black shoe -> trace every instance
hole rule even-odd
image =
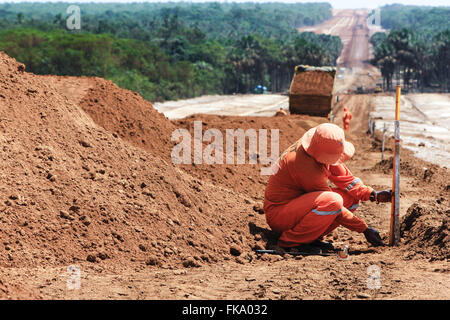
[[[315,242],[310,243],[311,246],[319,248],[323,250],[324,251],[336,251],[332,243],[327,242],[318,240],[313,241]]]
[[[318,255],[322,254],[322,249],[316,246],[312,246],[311,244],[302,244],[295,247],[285,248],[285,251],[291,254],[299,254],[314,255]]]

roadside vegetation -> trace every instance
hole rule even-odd
[[[249,3],[235,4],[203,3],[81,4],[81,30],[69,31],[66,27],[68,3],[22,3],[14,4],[0,4],[0,49],[27,66],[27,71],[39,74],[48,74],[82,76],[97,76],[112,80],[120,86],[138,92],[150,102],[193,97],[206,94],[250,93],[258,85],[266,86],[270,91],[279,92],[287,89],[292,78],[294,67],[299,64],[322,65],[335,65],[342,47],[339,37],[309,33],[298,33],[297,27],[321,23],[331,17],[331,6],[325,3],[309,4],[283,4],[277,3],[259,4]]]
[[[405,89],[423,91],[436,90],[444,92],[450,92],[450,7],[425,7],[394,5],[381,7],[381,24],[383,28],[391,30],[388,34],[382,33],[375,33],[370,40],[375,49],[372,63],[380,68],[383,77],[384,87],[388,90],[393,89],[393,79],[401,80]]]

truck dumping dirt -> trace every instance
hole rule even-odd
[[[289,96],[289,109],[291,114],[304,114],[316,116],[326,117],[330,114],[332,107],[332,98],[334,79],[336,72],[336,67],[313,67],[300,65],[295,67],[295,73],[290,87]]]

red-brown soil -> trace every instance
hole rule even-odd
[[[21,267],[29,265],[66,265],[88,261],[92,263],[118,263],[143,266],[155,265],[167,268],[186,265],[196,266],[230,257],[230,246],[234,244],[242,248],[243,253],[250,251],[251,242],[248,233],[248,222],[263,218],[254,215],[253,202],[241,194],[192,177],[165,160],[164,150],[168,150],[166,130],[171,130],[172,124],[134,93],[121,90],[111,83],[97,79],[91,79],[99,105],[90,112],[92,118],[72,99],[58,91],[59,87],[47,77],[40,77],[27,73],[12,59],[0,53],[0,81],[2,88],[0,99],[2,117],[0,126],[3,149],[1,166],[2,180],[0,212],[0,235],[3,247],[0,263],[3,267]],[[118,110],[113,101],[121,99],[128,103],[135,113],[127,114]],[[135,147],[126,140],[147,146],[150,152]],[[148,127],[140,132],[137,118]],[[105,111],[106,101],[113,107]],[[109,90],[110,98],[105,97],[105,90]],[[129,134],[133,130],[139,131],[134,136]],[[129,125],[130,118],[137,128]],[[87,96],[94,91],[88,89]]]
[[[300,137],[309,128],[326,121],[324,118],[295,115],[287,117],[249,117],[227,116],[205,115],[199,114],[180,120],[174,121],[175,125],[180,128],[184,128],[188,130],[193,134],[193,129],[194,121],[202,121],[203,132],[209,129],[219,129],[225,138],[227,129],[241,129],[245,131],[249,129],[255,129],[258,134],[258,129],[267,129],[267,134],[268,156],[270,156],[271,136],[271,130],[275,129],[279,130],[279,147],[280,153],[287,148]],[[246,164],[242,165],[229,165],[225,164],[221,165],[216,164],[212,165],[202,164],[193,166],[191,165],[180,165],[184,170],[197,178],[209,180],[214,184],[218,184],[245,194],[258,201],[262,201],[266,184],[268,180],[268,176],[259,174],[262,166],[259,160],[257,164],[249,164],[249,156],[248,138],[246,141]],[[235,143],[235,150],[238,144]],[[257,158],[260,155],[253,155]]]
[[[326,72],[322,71],[306,71],[296,73],[290,87],[290,93],[297,95],[329,96],[332,94],[333,88],[334,79],[332,75]]]
[[[267,177],[260,176],[260,165],[174,165],[169,156],[174,143],[169,137],[175,128],[191,129],[195,120],[203,121],[203,129],[280,129],[280,152],[302,135],[304,131],[327,119],[302,116],[276,117],[230,117],[198,115],[172,122],[154,110],[151,104],[132,92],[120,89],[111,82],[96,78],[38,76],[24,72],[23,66],[0,52],[0,138],[2,142],[0,205],[0,298],[132,298],[181,299],[186,298],[221,299],[258,298],[269,299],[435,298],[448,299],[450,295],[448,280],[448,226],[449,171],[412,157],[411,153],[402,149],[402,185],[401,204],[403,238],[399,247],[371,248],[362,235],[340,228],[327,238],[337,246],[350,245],[351,261],[342,262],[333,257],[316,257],[294,258],[287,255],[256,255],[253,249],[273,246],[277,238],[266,225],[261,207]],[[380,163],[379,140],[372,140],[356,129],[347,138],[356,145],[357,153],[348,164],[352,172],[377,189],[389,188],[391,183],[390,160]],[[379,229],[384,239],[388,236],[390,206],[386,204],[363,203],[357,212],[370,225]],[[82,269],[82,289],[68,292],[66,268],[75,264]],[[371,264],[381,268],[382,288],[375,290],[366,287],[367,269]],[[392,155],[388,149],[386,159]]]

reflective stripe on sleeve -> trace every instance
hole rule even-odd
[[[360,178],[357,178],[355,179],[347,186],[345,190],[348,191],[352,189],[358,182],[361,182]]]
[[[354,210],[359,207],[359,203],[357,203],[353,205],[347,208],[347,209],[351,211],[352,210]]]

